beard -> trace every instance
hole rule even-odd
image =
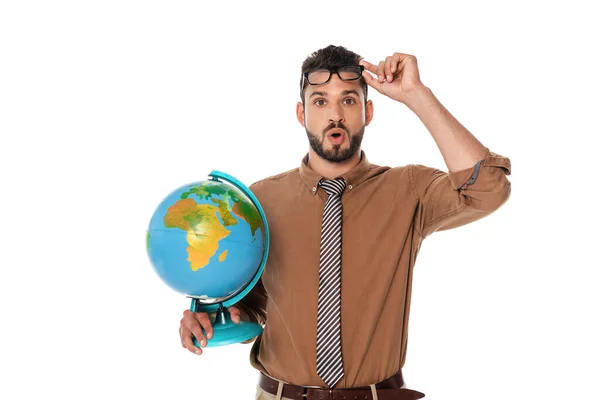
[[[350,134],[347,128],[341,123],[336,124],[331,124],[323,130],[322,134],[319,136],[312,133],[307,129],[306,130],[307,135],[311,148],[322,158],[330,162],[340,163],[347,160],[359,151],[364,134],[365,126],[364,124],[358,132]],[[326,150],[325,149],[323,144],[328,131],[334,128],[339,128],[344,130],[349,141],[350,141],[350,145],[348,148],[342,149],[342,144],[338,145],[334,145],[332,149]]]

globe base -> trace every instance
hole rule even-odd
[[[207,347],[215,347],[244,342],[257,336],[262,333],[263,329],[261,325],[253,322],[245,321],[240,321],[240,323],[236,323],[231,320],[230,314],[227,309],[221,306],[217,312],[216,317],[212,324],[213,334],[212,338],[207,340]],[[197,302],[192,303],[191,311],[195,312],[202,311]],[[196,338],[192,335],[193,342],[196,347],[201,347]],[[206,336],[206,332],[202,329],[203,334]]]

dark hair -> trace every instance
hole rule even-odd
[[[311,55],[304,60],[301,70],[300,85],[300,95],[303,105],[304,103],[304,93],[306,86],[303,79],[304,73],[313,71],[319,69],[328,69],[351,65],[359,65],[359,63],[362,58],[361,56],[341,46],[330,45],[312,53]],[[365,103],[367,100],[367,90],[368,86],[363,76],[361,77],[360,82],[365,95]]]

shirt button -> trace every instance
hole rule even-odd
[[[312,192],[316,192],[317,188],[315,187],[313,187],[312,190]]]
[[[352,184],[351,186],[350,184],[348,187],[349,190],[352,190],[353,188]]]

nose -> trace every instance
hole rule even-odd
[[[342,107],[338,104],[334,103],[331,108],[329,118],[330,122],[339,123],[337,122],[342,122],[344,121],[344,117]]]

